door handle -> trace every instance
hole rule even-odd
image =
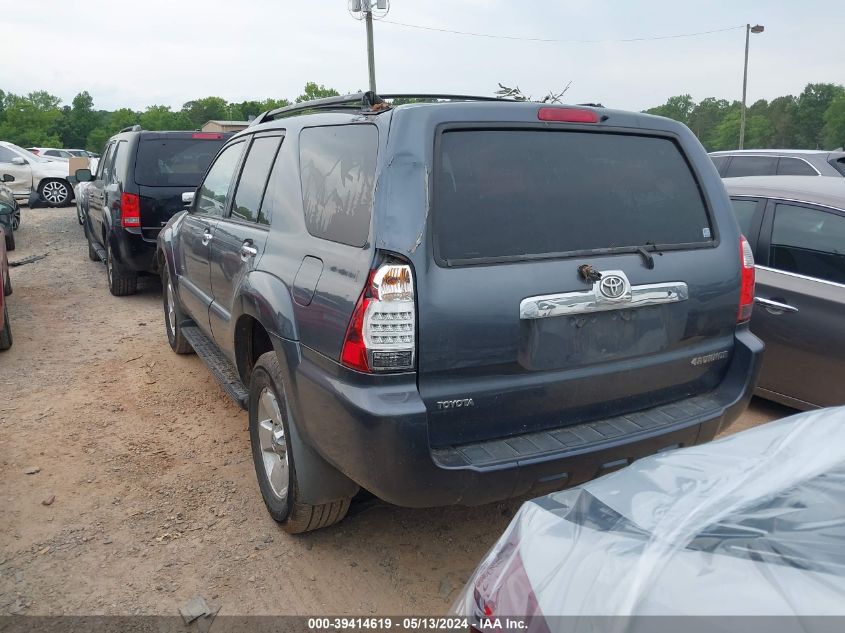
[[[798,308],[782,302],[755,296],[755,302],[764,306],[769,313],[777,315],[785,313],[795,313],[799,312]]]
[[[207,228],[206,228],[203,234],[202,241],[202,245],[208,245],[209,243],[212,239],[212,235],[211,231]]]
[[[253,246],[252,240],[245,240],[241,248],[241,256],[244,261],[258,254],[258,249]]]

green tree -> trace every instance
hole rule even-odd
[[[182,108],[182,112],[186,117],[188,124],[191,129],[198,129],[209,120],[227,120],[229,117],[229,105],[225,99],[211,96],[186,102]]]
[[[57,129],[62,117],[62,112],[59,107],[60,99],[44,91],[35,91],[24,97],[12,94],[7,94],[4,100],[4,114],[3,121],[0,125],[0,138],[23,146],[38,145],[56,146],[61,144]]]
[[[825,124],[823,129],[825,146],[829,149],[833,149],[845,147],[845,94],[841,94],[830,103],[824,114],[824,118]]]
[[[770,137],[768,147],[781,148],[788,148],[795,147],[795,113],[797,105],[797,101],[795,97],[791,95],[786,95],[775,99],[770,102],[768,110],[768,117],[772,127],[772,136]]]
[[[139,122],[142,127],[147,130],[183,130],[191,127],[187,117],[183,112],[173,112],[169,106],[157,105],[151,105],[139,117]]]
[[[695,106],[690,115],[687,124],[696,135],[705,148],[712,151],[715,146],[715,137],[717,127],[724,117],[730,106],[729,102],[723,99],[717,99],[713,97],[707,97]]]
[[[694,110],[696,105],[692,98],[689,94],[675,96],[670,97],[665,104],[646,110],[647,113],[670,118],[683,123],[687,125]]]
[[[93,99],[87,91],[83,91],[75,96],[72,102],[72,106],[64,110],[65,118],[62,136],[63,146],[70,148],[80,148],[84,147],[91,132],[99,123],[100,118],[93,108]]]
[[[824,115],[831,103],[839,96],[845,92],[845,88],[840,85],[825,83],[808,84],[798,98],[795,115],[796,127],[796,145],[803,148],[813,149],[820,148],[824,143],[824,128],[825,124]]]
[[[339,96],[339,92],[332,88],[327,88],[323,85],[319,85],[315,82],[307,82],[304,88],[303,94],[299,95],[294,101],[297,103],[334,96]]]

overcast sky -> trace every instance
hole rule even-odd
[[[749,70],[749,101],[800,92],[808,82],[845,82],[845,57],[841,54],[845,27],[845,0],[699,0],[695,2],[672,0],[393,0],[386,20],[431,27],[517,37],[568,40],[603,40],[598,43],[554,43],[475,37],[409,28],[380,21],[375,26],[377,82],[380,92],[438,92],[492,94],[498,81],[516,85],[534,97],[572,82],[567,102],[596,101],[610,107],[638,110],[660,104],[671,95],[690,93],[696,101],[708,96],[730,99],[741,98],[744,29],[693,37],[624,43],[621,39],[694,33],[757,23],[765,25],[765,33],[752,36]],[[111,109],[162,104],[177,108],[192,98],[215,95],[231,101],[296,96],[307,81],[316,81],[344,92],[367,88],[365,25],[349,16],[345,0],[0,0],[4,47],[0,89],[21,94],[42,88],[69,102],[78,91],[89,90],[98,108]]]

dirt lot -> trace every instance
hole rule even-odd
[[[376,503],[366,504],[335,528],[294,538],[280,531],[264,510],[250,459],[246,415],[227,400],[199,359],[174,355],[168,347],[162,323],[160,286],[154,279],[142,285],[138,296],[116,299],[107,292],[104,266],[87,260],[85,241],[73,209],[25,209],[12,260],[46,252],[46,259],[11,270],[14,293],[9,299],[15,344],[0,356],[0,570],[0,614],[176,614],[176,608],[197,593],[222,606],[221,614],[364,614],[440,613],[446,610],[473,568],[512,516],[519,502],[484,507],[407,510]],[[736,429],[785,415],[790,410],[756,401]]]

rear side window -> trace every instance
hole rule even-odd
[[[127,172],[129,156],[128,151],[128,143],[125,141],[121,141],[115,146],[114,163],[112,174],[114,181],[119,181],[126,176]]]
[[[723,177],[738,177],[768,175],[776,175],[778,157],[772,156],[734,156]]]
[[[817,176],[818,174],[814,168],[809,165],[806,161],[800,159],[787,157],[781,157],[778,166],[777,175],[792,175],[813,176]]]
[[[367,242],[373,203],[375,174],[378,148],[378,129],[372,125],[347,125],[340,126],[305,128],[300,134],[300,166],[303,206],[307,230],[316,237],[353,246],[360,247]]]
[[[574,252],[656,245],[702,244],[711,242],[712,231],[700,190],[685,158],[672,140],[638,135],[538,130],[457,130],[442,133],[436,179],[435,243],[438,259],[450,266],[486,260],[547,257]]]
[[[774,268],[820,279],[845,284],[845,253],[842,246],[845,242],[845,217],[831,212],[790,204],[776,204],[770,251],[770,265]]]
[[[741,233],[752,241],[756,236],[751,236],[752,221],[758,205],[758,200],[740,199],[731,199],[732,205]]]
[[[258,138],[252,144],[244,164],[235,194],[230,217],[261,224],[269,224],[268,219],[260,210],[269,174],[281,140],[280,136]]]
[[[830,164],[845,177],[845,157],[841,158],[832,160],[831,159]]]
[[[168,139],[146,139],[142,138],[138,145],[135,169],[135,182],[140,185],[151,186],[196,187],[211,162],[223,144],[225,140],[209,139],[176,138]]]

